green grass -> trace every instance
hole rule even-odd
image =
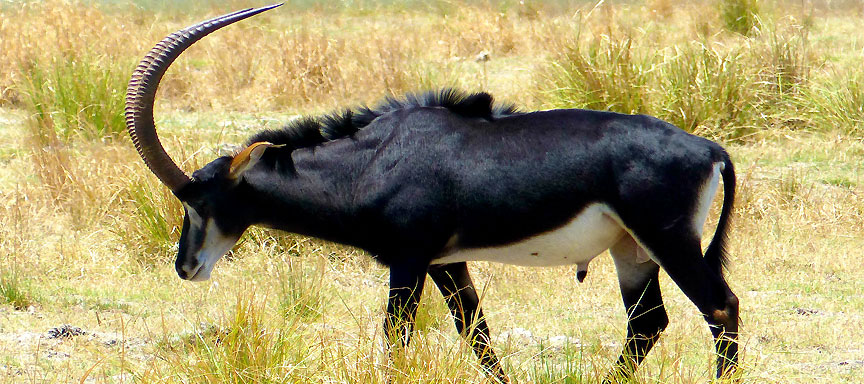
[[[754,92],[756,77],[747,66],[743,50],[730,50],[718,45],[693,42],[673,46],[663,50],[654,50],[645,35],[637,37],[629,35],[602,35],[593,37],[586,43],[581,42],[577,34],[553,60],[546,72],[541,72],[551,89],[549,96],[552,106],[608,110],[617,112],[649,114],[668,121],[685,130],[725,138],[739,138],[753,131],[754,108],[760,101],[758,93]]]
[[[861,136],[864,132],[864,73],[857,71],[835,71],[823,76],[808,85],[799,101],[808,110],[816,126],[827,127],[855,136]]]
[[[323,259],[319,259],[319,262],[311,261],[304,258],[289,258],[280,263],[276,264],[276,275],[280,284],[279,295],[279,311],[286,316],[295,316],[306,321],[315,321],[323,315],[323,306],[332,299],[322,289],[323,267],[324,269]],[[313,264],[310,269],[309,264]]]
[[[0,299],[5,304],[11,305],[15,310],[22,310],[26,309],[37,302],[37,294],[33,284],[24,276],[19,273],[9,272],[5,272],[0,275]]]
[[[78,136],[90,140],[119,136],[125,132],[125,123],[123,113],[126,86],[128,74],[125,67],[112,62],[112,58],[101,58],[89,55],[73,55],[53,58],[52,60],[36,60],[28,64],[21,70],[23,77],[18,85],[24,98],[24,105],[33,120],[32,127],[33,134],[41,143],[48,144],[55,135],[64,142]]]
[[[654,111],[660,116],[678,127],[691,132],[701,129],[710,136],[732,138],[741,137],[752,131],[753,106],[752,75],[745,72],[742,57],[743,53],[739,50],[723,51],[721,47],[710,47],[700,43],[691,43],[680,47],[674,47],[674,54],[666,58],[658,70],[660,79],[659,92],[659,111]]]
[[[727,140],[745,139],[761,131],[780,128],[859,134],[862,126],[862,81],[860,71],[849,69],[823,71],[823,67],[831,55],[812,42],[814,20],[812,14],[799,18],[774,16],[754,19],[758,27],[746,36],[720,38],[722,34],[685,41],[675,39],[665,47],[657,46],[654,26],[650,25],[644,29],[635,29],[624,26],[601,33],[582,33],[591,22],[576,18],[573,35],[564,35],[562,45],[552,56],[549,64],[538,71],[539,82],[549,90],[542,93],[551,107],[572,107],[607,110],[624,113],[644,113],[666,120],[687,131]]]
[[[136,259],[145,264],[164,264],[171,256],[169,255],[179,237],[184,213],[182,206],[176,198],[169,191],[156,181],[149,178],[131,184],[125,189],[123,198],[134,210],[135,214],[130,217],[118,218],[128,223],[112,228],[118,238],[131,245]]]
[[[555,106],[563,106],[614,111],[625,113],[647,113],[649,109],[647,97],[649,78],[649,70],[655,57],[633,47],[634,42],[632,36],[595,36],[583,45],[578,31],[572,41],[568,42],[553,63],[547,76],[552,84],[551,95]]]
[[[215,324],[196,331],[188,338],[165,342],[160,345],[157,355],[175,364],[170,373],[179,380],[203,383],[277,383],[302,381],[306,372],[304,365],[315,357],[311,355],[311,349],[298,331],[299,324],[290,320],[273,326],[266,311],[266,304],[257,300],[253,292],[238,295],[234,307],[215,320]]]
[[[745,35],[751,32],[758,24],[757,20],[760,12],[758,0],[718,0],[721,16],[724,26],[730,31]]]
[[[675,1],[560,3],[510,1],[499,4],[475,1],[436,2],[424,8],[384,1],[286,4],[280,11],[215,33],[178,60],[164,80],[156,112],[162,142],[187,172],[216,157],[222,144],[240,143],[258,128],[275,128],[297,114],[314,114],[363,102],[373,103],[385,94],[453,84],[466,89],[488,88],[498,99],[516,102],[527,110],[549,107],[584,107],[653,114],[697,134],[719,139],[735,160],[739,186],[730,250],[729,284],[742,300],[742,383],[859,383],[864,375],[858,363],[864,326],[862,295],[864,121],[859,4],[762,1],[750,27],[729,27],[717,7]],[[359,250],[254,227],[215,268],[212,281],[195,285],[178,279],[172,265],[183,210],[178,202],[146,169],[115,119],[122,110],[122,89],[136,59],[165,34],[197,20],[249,4],[194,1],[178,5],[144,1],[141,8],[49,1],[23,4],[3,2],[0,8],[0,59],[10,67],[0,79],[0,257],[0,382],[241,382],[476,383],[486,380],[471,350],[455,330],[447,307],[431,281],[425,287],[412,343],[390,363],[382,346],[388,272]],[[602,256],[593,261],[586,282],[576,283],[574,268],[527,268],[487,263],[470,263],[497,351],[509,375],[519,383],[599,383],[618,355],[627,325],[611,258]],[[659,278],[671,324],[636,376],[636,383],[705,383],[713,374],[713,345],[703,318],[666,275]],[[89,335],[65,339],[41,339],[46,331],[63,323],[83,328]],[[533,333],[528,339],[500,337],[518,327]],[[486,67],[472,58],[481,51],[491,51]],[[573,344],[555,343],[563,334],[572,337]],[[40,52],[28,47],[39,40]]]
[[[582,353],[586,353],[581,346],[575,346],[565,343],[561,348],[553,349],[545,348],[541,342],[537,356],[536,362],[530,369],[530,377],[537,382],[552,382],[566,384],[577,384],[598,381],[590,379],[595,378],[593,374],[586,372],[588,368],[588,364],[584,361],[585,357]]]

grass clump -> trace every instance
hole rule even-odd
[[[0,299],[3,303],[11,305],[15,310],[22,310],[31,306],[37,301],[33,286],[27,279],[16,273],[5,272],[0,275]]]
[[[814,125],[829,130],[833,129],[854,136],[861,136],[864,132],[864,73],[857,71],[849,73],[845,71],[837,71],[813,80],[798,99],[803,109],[807,110],[809,116]]]
[[[34,135],[42,137],[56,135],[65,142],[77,136],[90,140],[118,136],[124,132],[125,126],[123,111],[127,73],[119,68],[104,64],[100,64],[100,60],[84,55],[77,57],[33,61],[22,70],[23,78],[19,83],[23,96],[25,109],[29,112],[34,122],[31,126]]]
[[[794,17],[758,20],[759,26],[748,36],[730,36],[723,34],[684,36],[663,34],[649,26],[639,30],[622,23],[607,25],[605,33],[593,29],[591,20],[580,21],[573,35],[564,37],[560,47],[538,74],[547,92],[541,93],[551,107],[582,108],[651,115],[667,121],[687,131],[725,140],[743,139],[759,131],[774,128],[798,129],[806,126],[808,117],[820,123],[812,130],[830,130],[836,127],[835,118],[845,127],[856,127],[854,106],[858,99],[857,84],[825,83],[826,88],[813,81],[813,73],[822,74],[821,67],[827,58],[811,41],[812,18],[808,16],[801,20]],[[825,117],[807,114],[817,106],[826,110]]]
[[[759,7],[758,0],[720,0],[719,5],[721,17],[723,24],[727,30],[744,35],[749,34],[758,23]]]
[[[182,382],[215,383],[263,383],[304,382],[305,368],[303,362],[309,358],[309,348],[298,331],[296,322],[272,322],[265,314],[266,305],[248,292],[242,292],[237,295],[235,303],[223,319],[216,324],[196,332],[192,339],[163,343],[157,353],[163,359],[172,363],[166,368],[172,370],[171,375]]]
[[[324,267],[324,258],[318,258],[318,263],[311,267],[306,267],[307,262],[301,258],[289,257],[281,262],[275,264],[279,283],[279,310],[286,316],[292,316],[300,318],[306,321],[314,321],[321,317],[324,309],[325,301],[324,293],[322,289],[322,283]]]
[[[674,47],[674,54],[666,58],[660,67],[660,111],[654,112],[663,119],[687,131],[692,132],[700,128],[707,129],[709,134],[716,136],[739,137],[746,133],[744,131],[750,123],[752,106],[748,99],[753,96],[749,77],[741,68],[742,54],[736,50],[724,52],[717,48],[698,43],[693,43]]]
[[[751,114],[756,98],[753,87],[756,76],[747,68],[742,51],[693,41],[675,45],[663,50],[653,50],[642,37],[627,35],[620,37],[602,35],[590,38],[587,42],[581,42],[578,35],[566,45],[542,75],[552,88],[549,98],[553,107],[596,109],[631,114],[649,114],[669,122],[689,132],[700,131],[717,137],[734,138],[744,136],[752,125]]]
[[[175,246],[181,229],[184,212],[179,200],[169,190],[151,178],[147,177],[134,183],[126,188],[123,198],[133,211],[132,215],[117,218],[120,223],[115,227],[114,232],[123,243],[134,244],[136,259],[146,265],[167,260],[170,250]]]
[[[540,351],[536,353],[536,363],[530,367],[528,374],[533,381],[539,383],[551,383],[574,384],[589,382],[589,377],[601,377],[602,372],[590,372],[581,348],[581,346],[565,343],[560,349],[551,352],[541,344],[539,347]]]
[[[799,85],[804,84],[808,79],[811,68],[819,66],[819,59],[810,55],[809,27],[805,25],[789,25],[783,30],[778,30],[784,27],[772,22],[763,22],[762,43],[760,57],[765,59],[764,65],[760,72],[763,82],[777,95],[782,96],[795,93],[799,89]]]
[[[555,85],[551,92],[555,105],[590,109],[609,110],[624,113],[647,113],[646,92],[649,79],[648,70],[651,66],[652,59],[633,49],[633,40],[631,36],[615,37],[603,35],[592,38],[587,44],[581,44],[578,33],[573,41],[566,43],[560,57],[553,63],[550,76]]]

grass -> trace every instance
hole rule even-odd
[[[131,217],[119,219],[133,221],[133,225],[116,227],[116,236],[137,245],[134,258],[146,264],[158,263],[163,264],[170,258],[169,254],[176,246],[177,237],[181,229],[184,212],[182,206],[176,198],[157,181],[148,179],[139,181],[130,185],[123,191],[128,204],[135,214]]]
[[[269,383],[302,381],[304,370],[296,367],[313,358],[309,353],[309,349],[297,328],[297,323],[287,323],[271,328],[267,322],[268,318],[265,312],[266,306],[257,300],[253,292],[247,295],[239,295],[231,311],[207,328],[198,330],[192,335],[186,338],[163,343],[156,354],[180,368],[171,375],[182,381],[190,380],[195,382],[218,383]]]
[[[66,142],[78,134],[84,139],[92,140],[118,136],[125,133],[125,123],[123,113],[124,97],[128,74],[124,70],[126,66],[100,64],[97,58],[84,55],[79,57],[62,57],[46,62],[36,61],[25,65],[21,72],[22,81],[18,86],[23,96],[25,108],[31,113],[33,135],[39,137],[42,142],[49,142],[53,135]]]
[[[616,37],[605,35],[596,36],[583,47],[577,36],[576,40],[566,46],[545,76],[552,90],[550,97],[553,106],[609,110],[624,113],[639,113],[655,115],[691,132],[695,131],[717,137],[738,138],[752,131],[753,110],[756,103],[756,95],[752,91],[754,75],[745,72],[741,51],[728,51],[719,46],[710,47],[700,42],[691,42],[659,52],[644,48],[635,48],[634,44],[645,44],[644,37],[638,39],[628,35]]]
[[[32,284],[22,276],[16,273],[3,273],[0,277],[0,299],[4,303],[10,305],[16,310],[25,310],[36,302],[36,296],[33,292]]]
[[[848,132],[852,135],[859,136],[864,132],[864,85],[864,75],[858,72],[834,72],[825,75],[825,79],[817,83],[812,84],[802,92],[805,96],[801,98],[801,103],[812,109],[813,116],[816,124],[826,124],[835,125],[838,129]]]
[[[165,77],[155,110],[162,141],[185,170],[196,169],[217,155],[223,143],[241,143],[250,133],[304,113],[316,113],[418,89],[445,86],[489,90],[497,97],[529,108],[584,107],[651,114],[723,143],[735,159],[739,185],[728,280],[742,302],[743,383],[860,382],[864,376],[861,354],[864,324],[861,275],[864,244],[864,160],[864,102],[859,3],[767,0],[756,2],[712,1],[581,2],[537,1],[491,3],[465,0],[412,6],[383,1],[315,5],[304,1],[215,33],[185,54]],[[266,229],[254,229],[217,265],[212,281],[197,285],[178,280],[171,262],[182,219],[179,202],[153,178],[121,131],[122,89],[135,61],[165,34],[209,16],[257,4],[200,1],[181,4],[47,1],[0,4],[0,145],[0,382],[457,382],[481,382],[485,379],[469,347],[457,333],[436,287],[427,282],[412,344],[391,363],[381,345],[388,272],[357,250]],[[586,282],[577,284],[573,268],[533,269],[486,263],[471,264],[499,356],[516,383],[598,383],[619,354],[626,327],[611,258],[594,260]],[[702,383],[714,372],[711,335],[690,301],[662,274],[661,285],[672,323],[637,375],[634,383]],[[88,335],[49,340],[47,330],[66,324],[81,327]],[[732,3],[745,5],[735,10],[745,26],[734,26],[723,14]],[[474,61],[485,50],[489,61]]]
[[[276,265],[276,277],[281,284],[279,292],[279,310],[287,317],[295,317],[309,321],[314,321],[322,317],[325,302],[328,298],[321,288],[321,280],[323,276],[323,260],[319,258],[319,262],[314,268],[304,268],[303,258],[291,257]]]
[[[745,36],[731,35],[716,31],[710,36],[697,36],[693,39],[676,39],[663,46],[657,44],[660,25],[650,25],[637,29],[622,23],[620,27],[582,33],[583,26],[591,24],[589,20],[578,20],[575,32],[565,37],[553,56],[547,70],[539,72],[540,83],[550,90],[547,94],[551,106],[602,109],[625,113],[646,113],[666,120],[685,130],[716,138],[733,139],[747,138],[761,127],[799,127],[806,124],[811,130],[823,127],[851,127],[846,118],[840,118],[832,125],[809,124],[812,119],[824,122],[823,114],[813,114],[813,105],[819,105],[819,94],[806,91],[832,86],[823,78],[811,78],[811,72],[819,72],[826,57],[811,44],[812,14],[803,16],[767,16],[755,19],[754,30]],[[840,98],[854,97],[854,85],[852,92],[841,93]],[[844,103],[830,103],[836,107]]]
[[[575,41],[566,47],[562,57],[556,61],[551,81],[554,85],[553,97],[558,105],[567,105],[591,109],[610,110],[626,113],[645,113],[649,111],[646,105],[650,59],[640,52],[633,49],[633,38],[627,35],[615,37],[605,35],[595,36],[583,49],[578,33]]]
[[[668,121],[683,129],[690,131],[702,130],[704,134],[715,136],[742,137],[752,130],[753,104],[747,100],[751,95],[748,82],[749,76],[741,73],[742,55],[740,51],[723,52],[720,47],[709,47],[702,44],[693,43],[675,50],[675,56],[667,61],[668,68],[662,74],[665,99],[661,101]]]
[[[757,21],[759,14],[759,4],[758,0],[720,0],[719,4],[721,16],[725,27],[730,31],[745,35],[751,32],[757,25]]]

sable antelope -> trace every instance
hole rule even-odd
[[[384,328],[393,343],[406,345],[425,278],[429,275],[447,300],[459,332],[467,339],[487,372],[501,382],[509,381],[491,347],[490,336],[465,262],[483,260],[530,266],[578,265],[578,279],[584,280],[589,262],[608,248],[614,260],[628,320],[626,341],[613,373],[630,374],[655,344],[668,322],[657,278],[661,266],[705,316],[715,340],[718,377],[731,373],[737,365],[738,301],[723,278],[724,249],[735,192],[734,166],[725,150],[714,142],[694,136],[654,117],[577,109],[522,112],[510,105],[496,104],[487,93],[465,94],[452,89],[389,99],[374,108],[360,107],[323,117],[300,119],[279,130],[267,130],[251,136],[247,147],[236,155],[220,157],[188,176],[165,153],[155,130],[152,107],[159,81],[172,62],[190,45],[215,30],[279,5],[222,15],[167,36],[146,55],[132,75],[127,94],[126,119],[131,138],[147,166],[183,203],[185,214],[175,269],[181,278],[196,281],[208,279],[217,260],[228,252],[250,225],[262,225],[359,247],[390,269],[390,290]],[[724,196],[717,229],[703,256],[700,242],[704,223],[722,177]]]

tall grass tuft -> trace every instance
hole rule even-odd
[[[126,188],[121,195],[121,199],[127,202],[131,215],[117,218],[118,224],[114,228],[114,232],[122,243],[127,244],[127,249],[134,249],[135,260],[146,265],[166,261],[179,236],[184,212],[179,200],[166,188],[147,174],[145,178],[134,182]]]
[[[254,293],[241,289],[234,305],[217,324],[207,329],[200,330],[189,340],[163,343],[157,353],[160,358],[172,363],[167,366],[173,372],[162,372],[162,378],[168,374],[181,382],[214,383],[262,383],[305,382],[310,370],[305,362],[312,364],[310,348],[298,330],[299,323],[293,320],[274,322],[265,317],[266,305],[254,297]]]
[[[5,272],[0,275],[0,299],[3,303],[8,304],[17,310],[22,310],[27,308],[37,301],[35,292],[33,286],[27,278],[23,277],[20,273],[10,272]]]
[[[828,131],[837,131],[859,137],[864,134],[864,73],[857,71],[851,73],[844,71],[836,71],[827,75],[813,80],[803,92],[798,101],[802,109],[806,111],[814,125]]]
[[[26,65],[22,70],[23,76],[18,85],[22,92],[25,106],[35,123],[31,125],[34,135],[41,137],[44,142],[49,135],[56,135],[64,142],[78,136],[90,140],[118,136],[124,132],[125,126],[123,113],[124,93],[128,72],[115,64],[86,55],[72,57],[36,60]]]
[[[565,43],[561,51],[541,73],[549,87],[549,102],[553,107],[582,108],[628,113],[650,114],[690,132],[696,131],[716,137],[729,138],[742,137],[751,131],[753,106],[757,101],[753,86],[756,78],[741,50],[694,41],[674,45],[667,49],[656,50],[641,36],[618,37],[602,35],[589,38],[587,42],[581,42],[577,33],[576,37]]]
[[[647,113],[646,92],[649,79],[649,71],[651,58],[642,52],[633,49],[633,40],[630,36],[614,37],[603,35],[594,37],[586,44],[582,44],[577,33],[576,38],[566,43],[559,57],[555,60],[547,77],[553,85],[551,92],[552,105],[614,111],[624,113]]]
[[[721,18],[725,27],[730,31],[745,35],[749,34],[757,24],[759,12],[758,0],[720,0],[719,3]]]
[[[322,284],[325,260],[319,256],[317,264],[307,269],[309,261],[301,257],[288,257],[282,262],[276,263],[276,271],[279,283],[279,309],[285,316],[301,318],[305,321],[313,321],[319,319],[324,311],[325,299]]]
[[[698,130],[716,137],[740,137],[750,124],[752,91],[751,86],[752,76],[742,69],[742,54],[736,50],[724,52],[701,43],[692,43],[681,46],[675,46],[672,50],[674,54],[667,56],[659,68],[658,96],[661,109],[655,112],[658,116],[687,131],[692,132]]]
[[[576,384],[597,382],[605,378],[615,382],[639,383],[643,382],[637,370],[637,377],[626,377],[622,374],[605,377],[609,373],[605,371],[607,363],[598,365],[597,360],[609,359],[599,346],[573,345],[569,341],[559,347],[545,345],[541,343],[537,346],[539,350],[534,355],[534,364],[528,369],[527,374],[531,381],[537,383],[549,383]]]
[[[648,114],[670,122],[687,131],[726,140],[744,139],[760,130],[774,127],[801,128],[807,120],[808,110],[825,109],[825,117],[812,116],[811,121],[820,123],[818,130],[827,130],[834,126],[855,127],[856,83],[829,82],[818,84],[810,79],[826,60],[812,44],[809,37],[812,21],[788,17],[774,20],[756,18],[759,26],[747,37],[733,37],[734,44],[719,38],[672,39],[665,48],[655,43],[656,33],[651,30],[636,30],[616,25],[607,26],[608,34],[593,33],[589,38],[581,38],[579,31],[586,26],[578,24],[575,36],[565,38],[559,50],[538,73],[549,90],[543,96],[551,107],[572,107]],[[622,34],[618,30],[631,31]]]
[[[789,96],[794,96],[799,90],[801,85],[809,80],[811,69],[820,66],[820,59],[813,55],[809,39],[810,27],[807,22],[803,23],[790,22],[782,24],[776,21],[760,20],[760,30],[754,45],[756,57],[753,58],[759,61],[759,81],[772,100],[788,100]]]

